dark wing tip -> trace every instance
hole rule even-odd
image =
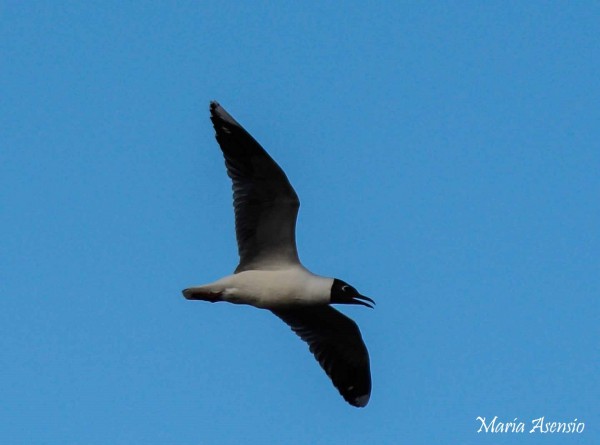
[[[334,385],[338,390],[341,396],[352,406],[361,408],[366,406],[370,400],[371,390],[371,376],[368,367],[366,373],[362,370],[354,369],[355,373],[357,371],[359,372],[351,378],[351,384],[349,385],[348,375],[341,375],[333,369],[325,369],[326,372],[331,379]],[[351,369],[346,369],[344,373],[349,372],[351,373]]]
[[[210,101],[210,108],[211,118],[213,125],[217,131],[222,130],[229,131],[226,129],[230,129],[233,127],[231,126],[238,127],[243,130],[243,128],[222,106],[216,101]]]
[[[319,307],[296,308],[287,310],[273,310],[271,311],[290,326],[294,332],[308,344],[309,348],[340,394],[349,404],[355,407],[365,407],[369,401],[372,387],[368,352],[364,343],[357,325],[354,321],[329,306]]]
[[[366,407],[369,401],[370,397],[370,393],[360,396],[356,397],[352,400],[346,399],[351,405],[357,407],[361,408]]]

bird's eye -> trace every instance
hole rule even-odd
[[[347,285],[344,285],[344,287],[343,285],[341,289],[344,293],[348,288],[349,290],[349,286]]]

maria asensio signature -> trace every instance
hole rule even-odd
[[[553,434],[556,433],[570,434],[575,433],[582,433],[585,428],[585,423],[580,421],[576,418],[570,422],[555,422],[557,421],[546,422],[544,416],[530,420],[531,428],[527,428],[529,433]],[[526,430],[526,422],[520,421],[516,418],[512,421],[505,422],[498,419],[498,415],[488,421],[483,417],[480,416],[476,418],[480,423],[477,433],[524,433]]]

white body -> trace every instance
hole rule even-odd
[[[330,295],[333,279],[313,274],[301,265],[295,265],[286,269],[274,270],[248,270],[224,277],[212,283],[187,289],[192,292],[215,293],[222,293],[220,297],[224,301],[239,304],[246,304],[265,309],[290,306],[317,305],[321,304],[325,305],[330,303]]]

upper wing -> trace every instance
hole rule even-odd
[[[240,262],[235,273],[251,269],[276,269],[285,264],[299,263],[295,240],[295,226],[299,203],[299,199],[283,171],[251,135],[216,102],[210,102],[211,117],[216,133],[216,138],[224,155],[228,176],[233,180],[233,191],[236,232]]]
[[[368,352],[356,323],[330,306],[310,307],[272,310],[272,312],[290,326],[294,332],[308,344],[310,350],[332,381],[334,385],[347,402],[354,406],[361,407],[366,406],[369,400],[371,391],[371,380],[369,358]]]

